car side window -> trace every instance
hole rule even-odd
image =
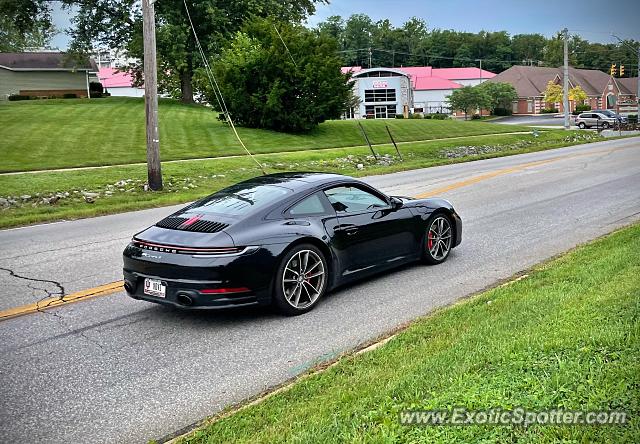
[[[336,212],[351,213],[364,211],[389,206],[386,201],[371,193],[355,186],[338,186],[325,191],[326,196]]]
[[[318,192],[312,195],[307,197],[290,208],[288,212],[292,216],[302,216],[322,214],[326,214],[328,210],[323,203],[321,195]]]

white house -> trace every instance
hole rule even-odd
[[[357,67],[342,67],[344,73],[350,72],[354,81],[354,93],[359,97],[361,102],[358,109],[350,110],[345,116],[349,118],[354,118],[370,116],[377,118],[387,118],[410,111],[417,113],[450,113],[447,97],[456,89],[465,86],[475,86],[496,75],[488,71],[473,67],[469,68],[433,68],[429,66],[415,67],[387,68],[383,67],[367,69]]]

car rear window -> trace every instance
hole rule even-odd
[[[292,190],[280,186],[249,183],[247,184],[238,184],[227,188],[211,195],[195,203],[189,208],[189,212],[196,212],[202,214],[218,214],[228,216],[241,216],[276,201],[286,195],[292,193]]]

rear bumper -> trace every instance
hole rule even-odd
[[[187,254],[176,254],[165,251],[152,252],[144,251],[134,245],[130,244],[123,253],[123,270],[125,290],[130,297],[155,303],[187,309],[211,309],[257,305],[266,305],[270,303],[273,276],[277,261],[277,248],[260,248],[248,254],[198,257]],[[165,288],[165,298],[144,294],[144,283],[147,278],[160,281]]]
[[[160,276],[148,275],[124,269],[125,289],[128,295],[134,299],[141,300],[184,309],[196,310],[201,309],[215,309],[256,305],[268,305],[271,300],[271,293],[265,290],[254,290],[217,294],[203,294],[201,290],[220,286],[220,282],[173,280]],[[165,298],[148,295],[144,293],[144,278],[149,278],[161,281],[166,287],[166,294]]]

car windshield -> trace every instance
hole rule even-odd
[[[218,214],[228,216],[240,216],[277,200],[283,196],[292,192],[290,189],[278,186],[248,183],[246,184],[238,184],[222,190],[195,203],[187,209],[190,212],[204,214]]]

